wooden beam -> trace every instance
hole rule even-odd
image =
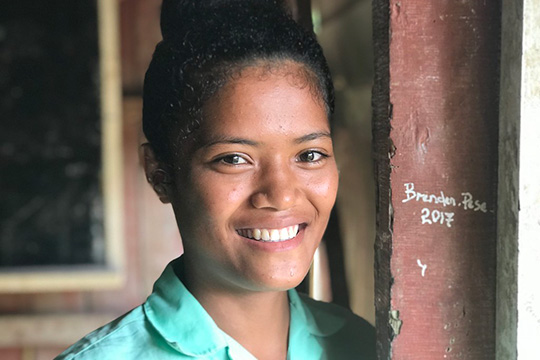
[[[374,95],[374,122],[379,198],[378,214],[376,295],[379,359],[441,359],[446,358],[493,359],[495,346],[495,295],[496,217],[500,12],[500,1],[441,2],[376,0],[374,4],[374,32],[377,55],[377,83]]]
[[[94,314],[67,314],[45,315],[18,315],[0,316],[0,348],[31,347],[68,347],[90,332],[102,326],[118,316],[118,314],[107,314],[98,313]]]

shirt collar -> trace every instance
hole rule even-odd
[[[175,274],[174,268],[180,265],[180,258],[171,262],[154,285],[153,292],[144,304],[144,310],[149,321],[165,340],[174,348],[184,354],[192,356],[210,355],[227,346],[227,342],[220,329],[202,306],[187,289]]]
[[[211,355],[228,346],[227,339],[221,330],[202,306],[183,284],[175,273],[175,269],[181,269],[181,257],[169,263],[163,273],[154,285],[153,293],[149,296],[143,307],[149,321],[170,346],[182,353],[191,356]],[[314,337],[326,337],[335,333],[344,326],[345,320],[321,309],[320,303],[299,294],[292,288],[288,293],[290,307],[289,358],[299,353],[304,354],[308,351],[315,358],[319,358],[322,353],[322,349]]]

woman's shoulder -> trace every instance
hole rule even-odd
[[[300,299],[313,318],[313,322],[318,328],[320,336],[320,341],[324,343],[325,353],[329,356],[328,359],[376,359],[376,339],[375,328],[367,321],[350,310],[341,306],[334,304],[315,300],[303,294],[299,294]]]
[[[54,360],[76,360],[97,359],[104,360],[108,359],[131,358],[124,353],[142,347],[151,340],[151,335],[148,330],[142,306],[140,306],[87,335],[71,346],[58,356]]]

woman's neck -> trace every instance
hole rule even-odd
[[[259,292],[255,291],[229,291],[223,287],[219,287],[192,277],[185,273],[184,283],[189,290],[209,314],[221,330],[229,335],[259,360],[275,359],[286,359],[288,344],[290,313],[288,296],[286,291]]]
[[[287,353],[289,326],[290,318],[288,297],[286,292],[273,292],[271,293],[258,293],[241,295],[211,294],[197,297],[202,305],[220,328],[260,360],[267,359],[285,359]]]

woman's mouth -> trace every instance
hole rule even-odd
[[[296,237],[299,231],[300,225],[291,226],[279,229],[266,229],[262,228],[242,229],[236,230],[239,235],[247,238],[259,241],[266,242],[278,242],[290,240]]]

